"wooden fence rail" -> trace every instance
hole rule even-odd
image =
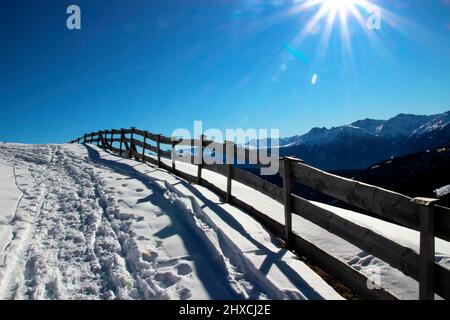
[[[94,143],[123,157],[135,159],[142,162],[147,162],[174,173],[190,182],[200,184],[211,189],[223,197],[226,201],[244,209],[259,220],[276,235],[284,239],[288,247],[294,249],[364,297],[379,299],[396,299],[393,295],[381,288],[370,289],[367,284],[368,279],[350,266],[330,255],[306,240],[292,230],[292,214],[298,215],[308,220],[384,261],[419,282],[419,299],[433,299],[435,293],[446,299],[450,299],[450,270],[436,263],[434,243],[436,236],[450,242],[450,209],[437,205],[435,199],[417,198],[413,199],[401,194],[371,185],[334,175],[305,164],[300,160],[292,157],[276,158],[269,155],[262,157],[254,150],[242,148],[231,142],[217,143],[202,135],[197,139],[183,139],[175,137],[168,137],[135,128],[118,130],[114,129],[85,134],[69,143]],[[291,193],[291,187],[294,182],[300,183],[320,192],[359,208],[368,211],[400,225],[420,232],[420,248],[419,252],[401,245],[369,229],[352,222],[321,206]],[[281,224],[247,204],[232,194],[232,181],[241,183],[268,196],[285,206],[285,224]],[[233,163],[267,165],[271,161],[279,161],[279,174],[283,179],[283,188],[275,185],[260,177],[233,165]],[[226,177],[227,185],[224,191],[202,177],[202,170],[208,170]],[[197,174],[194,176],[176,169],[176,160],[197,164]],[[210,164],[208,158],[203,155],[205,150],[218,152],[221,156],[225,156],[225,164]],[[182,148],[197,148],[197,155],[178,157],[177,149]],[[172,165],[165,164],[161,158],[171,159]],[[115,147],[114,143],[119,144],[119,148]],[[170,146],[162,149],[161,145]],[[140,153],[136,147],[142,148]]]

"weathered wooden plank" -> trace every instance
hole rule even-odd
[[[208,140],[205,140],[203,145],[204,145],[205,148],[210,150],[214,150],[217,152],[219,152],[224,153],[226,150],[226,143],[220,143]]]
[[[145,159],[144,155],[146,154],[146,150],[147,140],[148,132],[146,131],[144,131],[144,136],[142,151],[142,156],[141,161],[144,162],[145,160]]]
[[[114,134],[114,129],[112,129],[110,135],[109,141],[110,147],[110,151],[111,149],[113,144]]]
[[[292,247],[298,255],[303,256],[309,261],[331,275],[336,279],[344,284],[357,293],[363,298],[368,299],[397,300],[396,297],[382,288],[369,289],[367,285],[368,278],[344,262],[336,258],[308,241],[302,238],[294,231],[292,235]],[[280,238],[284,237],[284,225],[262,213],[233,195],[230,203],[240,208],[255,218],[265,226],[271,233]],[[205,184],[205,186],[210,186]]]
[[[164,158],[171,159],[172,154],[171,151],[164,150],[160,149],[160,156]]]
[[[232,164],[226,164],[226,171],[227,183],[226,202],[229,203],[231,202],[232,190],[233,169],[233,168]]]
[[[296,181],[323,193],[365,210],[372,212],[396,223],[418,231],[420,230],[420,205],[411,202],[411,198],[395,192],[374,186],[328,173],[318,169],[299,162],[292,164],[293,177]],[[438,207],[436,211],[436,221],[441,222],[436,225],[436,236],[448,241],[450,241],[450,210],[443,207]]]
[[[258,164],[258,150],[256,149],[250,149],[239,147],[235,145],[234,149],[235,157],[238,165],[239,164]]]
[[[146,132],[147,132],[147,140],[151,140],[156,142],[156,139],[157,135],[153,133],[144,130],[136,129],[135,127],[134,132],[135,134],[139,136],[144,137]]]
[[[204,169],[209,170],[222,175],[225,176],[227,176],[228,172],[226,165],[222,164],[206,164],[205,162],[204,167]]]
[[[143,142],[139,140],[134,140],[135,145],[136,145],[140,147],[145,148],[145,150],[151,151],[152,152],[157,153],[158,150],[157,147],[154,146]]]
[[[139,136],[144,137],[145,135],[145,130],[141,130],[136,128],[134,128],[134,134]]]
[[[367,252],[377,257],[403,272],[404,274],[413,278],[419,281],[419,254],[414,251],[376,233],[371,230],[358,225],[335,214],[334,213],[298,196],[292,195],[293,207],[293,213],[297,214],[358,247]],[[440,279],[436,278],[436,282],[442,282],[449,285],[449,289],[444,289],[440,288],[438,293],[446,299],[450,299],[450,271],[443,271]],[[436,268],[444,268],[440,266]]]
[[[207,137],[202,134],[200,137],[200,149],[198,153],[198,157],[197,174],[197,184],[201,185],[202,179],[201,172],[202,174],[202,169],[204,161],[203,156],[204,158],[204,150],[203,143],[206,138]]]
[[[412,203],[410,198],[400,194],[384,189],[328,173],[302,163],[294,163],[292,166],[292,174],[294,179],[298,182],[330,196],[365,210],[373,212],[404,226],[418,230],[420,222],[418,206]]]
[[[281,203],[284,203],[284,198],[283,193],[283,189],[249,172],[233,166],[233,179],[250,187],[264,194]]]
[[[291,164],[289,159],[283,159],[283,195],[284,203],[285,225],[285,233],[284,238],[288,246],[290,246],[292,241],[291,242],[292,230],[292,199],[291,192],[292,188],[291,169]]]
[[[232,152],[228,158],[232,158],[236,159],[237,164],[258,164],[267,165],[271,161],[278,161],[278,158],[265,156],[264,160],[260,156],[257,149],[251,149],[240,147],[235,144],[231,150],[227,150],[226,143],[215,142],[207,139],[206,138],[203,142],[204,147],[210,150],[215,150],[218,152],[228,153]],[[192,147],[198,147],[203,144],[199,139],[183,139],[177,143],[177,146]]]
[[[227,169],[226,171],[227,183],[227,189],[226,202],[230,203],[231,202],[232,190],[233,180],[234,170],[233,166],[234,160],[234,142],[232,141],[225,141],[225,153],[226,151],[225,160],[225,165]]]
[[[450,278],[450,270],[436,263],[434,265],[434,291],[447,300],[449,300],[450,298],[450,281],[447,280]]]
[[[122,154],[123,146],[123,140],[125,136],[123,132],[123,129],[121,129],[120,132],[120,139],[119,152],[120,156]]]
[[[279,161],[279,157],[270,156],[263,153],[263,150],[246,148],[240,147],[236,145],[234,147],[234,154],[238,165],[239,164],[257,164],[261,166],[265,166],[269,165],[275,161]]]
[[[447,241],[450,241],[450,208],[445,207],[437,205],[434,205],[435,233],[436,236],[443,239]]]
[[[404,247],[369,230],[339,216],[330,211],[296,195],[292,195],[293,209],[294,213],[301,216],[328,231],[335,234],[347,241],[387,262],[395,267],[404,269],[404,262],[401,256],[409,257],[413,257],[412,262],[410,267],[402,271],[409,276],[412,276],[417,279],[418,277],[418,268],[419,256],[409,248]]]
[[[157,157],[158,167],[161,167],[161,153],[160,140],[160,136],[162,135],[157,135],[156,144],[157,142],[156,148],[157,150],[156,151]]]
[[[153,141],[153,142],[157,142],[158,136],[158,134],[156,134],[149,132],[147,138]]]
[[[176,168],[176,158],[177,154],[176,153],[176,140],[172,140],[171,145],[171,155],[172,171],[175,172]]]
[[[201,144],[199,143],[201,143],[199,139],[181,139],[177,141],[176,144],[177,147],[193,147],[197,146],[198,148]]]
[[[423,198],[415,198],[411,200],[421,206],[421,217],[420,246],[420,258],[419,291],[419,300],[434,300],[434,284],[435,242],[435,236],[434,232],[435,228],[435,209],[434,205],[439,199]]]
[[[135,127],[131,127],[130,141],[129,144],[130,142],[129,157],[131,159],[133,157],[135,149],[134,138],[134,131]],[[137,159],[136,157],[135,159]]]
[[[171,137],[167,137],[162,135],[160,137],[160,144],[167,144],[172,145],[172,139]],[[152,140],[156,141],[156,134],[153,140],[153,137]]]

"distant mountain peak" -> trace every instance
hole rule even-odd
[[[342,126],[328,128],[322,127],[314,127],[307,134],[280,139],[280,154],[295,156],[303,159],[313,165],[326,169],[346,169],[363,168],[372,163],[388,158],[441,146],[450,141],[450,110],[442,114],[426,115],[417,115],[405,113],[401,113],[387,120],[380,120],[367,118]]]
[[[382,127],[386,120],[378,120],[367,118],[365,119],[356,121],[351,124],[352,125],[360,128],[365,130],[370,133],[375,134],[376,134],[378,129]]]

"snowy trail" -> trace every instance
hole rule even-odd
[[[292,220],[293,231],[320,248],[331,254],[363,274],[375,283],[379,284],[400,299],[418,299],[418,282],[412,278],[407,276],[387,263],[307,220],[297,215],[293,215]],[[316,202],[312,202],[316,205],[321,206],[344,218],[363,227],[368,228],[381,235],[415,251],[419,253],[419,232],[412,230],[372,217],[352,211]],[[284,224],[284,209],[283,205],[267,196],[239,182],[233,181],[233,194],[241,200],[280,223]],[[435,261],[445,268],[450,268],[450,243],[436,237],[435,242],[436,249],[435,256]],[[226,177],[208,170],[202,170],[202,177],[226,192]],[[195,176],[197,171],[196,166],[188,163],[177,162],[177,169]],[[194,189],[204,194],[208,194],[208,190],[200,186],[193,186],[189,189]],[[170,160],[163,159],[167,165],[171,165]],[[160,176],[167,179],[164,175]]]
[[[212,201],[200,195],[195,196],[183,191],[183,180],[158,179],[157,174],[147,175],[135,169],[132,165],[113,159],[96,148],[77,145],[38,145],[2,144],[0,153],[1,173],[8,167],[13,169],[15,182],[17,206],[3,211],[13,210],[4,225],[0,246],[0,299],[249,299],[341,299],[339,295],[291,253],[279,247],[279,243],[257,222],[230,206],[223,207],[219,199]],[[149,172],[162,173],[155,168],[147,167]]]

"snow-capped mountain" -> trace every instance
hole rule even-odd
[[[400,114],[387,120],[367,119],[356,121],[348,125],[329,128],[313,128],[307,133],[303,135],[280,139],[280,155],[298,156],[308,163],[324,169],[349,169],[364,168],[375,162],[390,158],[441,146],[450,141],[450,111],[440,114],[426,115]]]

